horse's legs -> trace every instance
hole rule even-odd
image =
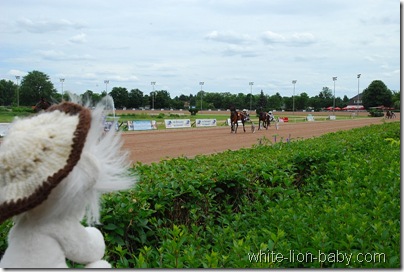
[[[236,125],[232,120],[231,123],[231,133],[236,133]]]
[[[236,120],[236,122],[232,121],[231,122],[231,133],[237,133],[238,124]]]

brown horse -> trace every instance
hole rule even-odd
[[[259,125],[258,130],[262,129],[261,128],[261,123],[262,121],[262,126],[267,130],[270,125],[270,119],[271,117],[269,113],[267,112],[261,111],[259,114]]]
[[[389,110],[386,112],[386,114],[385,118],[388,119],[396,118],[396,116],[394,112]]]
[[[246,115],[244,112],[235,110],[234,108],[231,108],[230,120],[231,124],[231,132],[237,133],[238,123],[239,119],[242,123],[244,132],[246,132],[245,127]]]
[[[45,110],[51,106],[51,104],[42,97],[41,97],[40,101],[34,106],[34,110],[35,112],[39,112],[43,110]]]

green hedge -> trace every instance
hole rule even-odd
[[[214,268],[339,267],[364,267],[368,268],[379,267],[397,268],[401,266],[400,259],[400,123],[386,123],[352,130],[328,134],[317,138],[272,144],[270,140],[263,138],[255,147],[208,156],[198,156],[193,159],[181,158],[163,161],[149,165],[137,164],[134,169],[141,179],[135,190],[105,195],[103,199],[102,226],[98,226],[104,234],[107,245],[106,258],[114,267],[125,268],[171,268]],[[9,228],[9,224],[2,224],[0,231],[0,238],[4,238]],[[0,242],[0,252],[5,249],[5,244]]]
[[[104,232],[108,246],[107,259],[117,267],[187,267],[191,268],[208,267],[242,268],[271,267],[400,267],[400,123],[388,123],[341,132],[328,134],[318,138],[288,143],[273,144],[265,138],[254,148],[231,151],[209,156],[198,156],[193,159],[179,158],[150,165],[137,165],[136,170],[142,179],[135,191],[105,196],[102,219]],[[351,258],[350,263],[337,260],[342,253]],[[301,261],[304,255],[306,262]]]

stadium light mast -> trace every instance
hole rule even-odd
[[[109,80],[104,80],[104,82],[106,87],[105,88],[106,94],[107,92],[107,85],[109,84]]]
[[[358,90],[357,105],[357,117],[358,115],[360,99],[359,88],[359,83],[361,74],[359,74],[357,75],[358,83]]]
[[[252,108],[252,87],[254,83],[255,82],[249,82],[250,88],[250,109],[249,109],[251,112]]]
[[[154,106],[155,92],[155,86],[156,82],[152,81],[151,83],[153,91],[152,92],[152,110],[154,110]]]
[[[19,82],[20,76],[15,76],[15,77],[17,81],[17,107],[19,107]]]
[[[63,101],[64,89],[63,91],[63,86],[65,79],[66,78],[60,78],[61,86],[61,91],[62,99]]]
[[[201,110],[202,112],[202,107],[203,95],[203,91],[202,87],[204,84],[204,82],[199,82],[199,84],[201,87]]]
[[[292,98],[293,102],[293,116],[295,112],[295,97],[294,99],[295,95],[295,87],[297,80],[292,80],[292,84],[294,85],[293,94],[293,100]]]
[[[335,82],[337,79],[337,77],[334,77],[332,78],[334,82],[334,90],[333,105],[333,114],[335,110]]]

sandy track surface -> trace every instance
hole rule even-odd
[[[240,125],[237,134],[230,133],[230,127],[226,126],[207,128],[194,128],[172,129],[153,131],[145,131],[127,132],[122,135],[124,142],[124,148],[130,152],[130,159],[132,163],[141,162],[146,164],[180,156],[193,157],[200,154],[209,154],[249,147],[258,143],[259,139],[265,137],[273,142],[275,134],[278,142],[283,136],[283,141],[290,137],[291,140],[301,139],[305,139],[322,135],[322,134],[366,126],[373,124],[381,124],[385,118],[360,118],[356,119],[327,121],[320,121],[297,123],[279,123],[279,129],[272,123],[268,130],[261,130],[251,133],[251,124],[246,124],[246,132],[244,133]],[[400,115],[396,114],[398,118],[387,120],[385,122],[400,121]]]

